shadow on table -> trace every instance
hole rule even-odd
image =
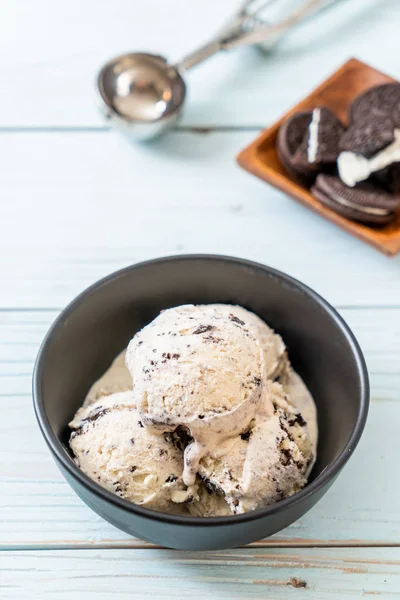
[[[226,149],[227,145],[232,145],[232,139],[229,135],[221,135],[224,131],[232,134],[232,128],[216,127],[179,126],[174,129],[159,137],[153,140],[140,143],[140,149],[141,153],[156,157],[161,157],[166,161],[171,160],[171,168],[176,165],[176,157],[181,160],[183,170],[185,161],[209,162],[210,157],[218,157],[224,155],[223,159],[226,163]],[[238,146],[232,146],[232,162],[243,145],[239,140]],[[128,143],[133,145],[137,150],[137,142],[128,140]],[[250,131],[248,141],[252,140]],[[257,128],[253,136],[258,132]],[[205,137],[207,140],[205,144]]]

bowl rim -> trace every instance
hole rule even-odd
[[[162,257],[136,263],[112,273],[92,284],[79,294],[62,310],[48,330],[39,349],[34,367],[32,385],[33,401],[36,418],[43,436],[56,461],[80,484],[96,496],[126,512],[154,521],[159,521],[171,524],[204,527],[230,525],[249,522],[267,516],[272,516],[305,501],[333,481],[355,450],[364,429],[368,413],[370,388],[367,368],[362,351],[354,335],[345,321],[333,307],[316,292],[296,279],[276,269],[257,262],[225,255],[207,254],[183,254]],[[89,296],[96,292],[102,287],[133,271],[157,264],[176,262],[181,261],[202,261],[235,263],[237,266],[262,271],[269,277],[277,278],[290,287],[307,295],[335,321],[351,348],[354,360],[358,370],[360,382],[360,404],[356,421],[351,435],[340,453],[332,463],[323,469],[315,479],[294,495],[262,508],[242,514],[219,517],[202,517],[187,515],[177,515],[156,511],[130,502],[107,490],[91,479],[75,464],[54,432],[47,417],[42,395],[41,384],[46,355],[53,336],[68,316]]]

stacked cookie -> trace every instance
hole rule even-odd
[[[327,107],[317,107],[311,111],[295,113],[282,124],[278,133],[277,152],[287,173],[309,187],[314,197],[323,204],[344,217],[370,225],[384,225],[391,222],[400,208],[400,83],[392,83],[371,88],[356,98],[350,106],[347,129]]]

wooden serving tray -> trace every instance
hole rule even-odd
[[[385,74],[356,59],[352,58],[343,65],[304,99],[295,106],[273,125],[265,130],[257,139],[240,153],[237,158],[238,162],[243,168],[278,188],[313,210],[362,240],[388,255],[394,255],[400,251],[400,215],[390,224],[380,228],[371,227],[346,219],[323,205],[313,197],[308,189],[290,177],[280,162],[276,149],[276,141],[279,128],[282,122],[295,112],[313,109],[317,106],[325,106],[331,109],[343,122],[347,124],[347,114],[349,105],[356,96],[372,86],[393,81],[393,79]]]

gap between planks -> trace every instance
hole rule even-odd
[[[360,305],[352,304],[348,305],[344,304],[334,304],[334,309],[339,310],[396,310],[400,309],[400,302],[399,304],[381,305]],[[0,307],[0,313],[8,313],[12,312],[19,313],[30,312],[35,313],[48,312],[52,312],[59,313],[66,307]]]
[[[98,542],[76,541],[59,543],[55,542],[45,543],[42,542],[25,544],[5,543],[0,544],[0,551],[42,551],[65,550],[121,550],[125,549],[138,550],[171,550],[162,546],[148,542],[137,540],[105,540]],[[261,540],[245,546],[240,546],[235,549],[246,548],[258,548],[262,549],[279,548],[287,549],[318,548],[400,548],[400,542],[355,540],[309,540],[298,538],[284,540]]]
[[[107,133],[113,131],[113,128],[108,126],[0,126],[0,133],[50,133]],[[261,125],[215,125],[189,126],[182,126],[174,128],[169,131],[169,134],[182,133],[205,134],[215,132],[230,133],[251,131],[258,132],[267,127],[268,123]]]

